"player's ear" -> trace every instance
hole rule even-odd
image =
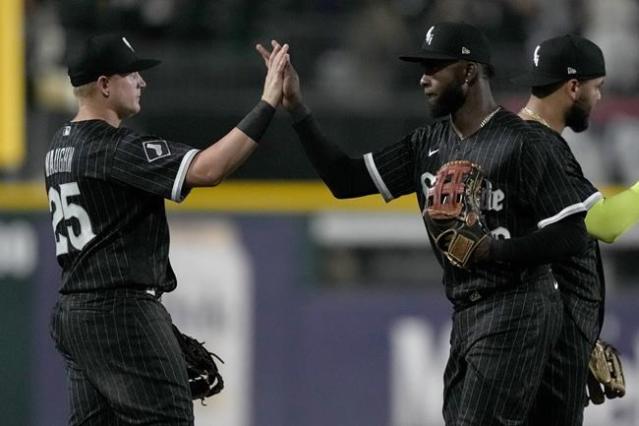
[[[98,90],[102,95],[104,97],[109,97],[110,94],[109,79],[107,76],[100,76],[96,82]]]
[[[576,101],[578,97],[580,88],[580,84],[578,80],[576,79],[572,79],[567,81],[564,85],[564,87],[565,91],[570,98],[571,100]]]
[[[465,70],[466,71],[465,78],[465,82],[468,84],[473,81],[478,77],[479,71],[479,67],[477,63],[472,62],[468,62],[466,65]]]

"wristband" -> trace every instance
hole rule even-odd
[[[270,123],[276,111],[275,108],[265,101],[261,100],[240,122],[236,127],[242,131],[254,141],[259,142]]]

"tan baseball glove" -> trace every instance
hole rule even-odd
[[[590,401],[594,404],[601,404],[605,401],[605,397],[611,399],[625,396],[625,380],[621,363],[618,352],[613,346],[599,339],[598,339],[595,344],[589,363],[589,374],[587,384],[587,388]]]

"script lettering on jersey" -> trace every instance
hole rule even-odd
[[[502,211],[503,207],[503,202],[505,198],[504,192],[500,189],[493,190],[492,183],[485,179],[486,185],[486,189],[482,194],[480,206],[482,210]],[[425,171],[422,175],[420,180],[423,193],[426,198],[428,197],[428,189],[434,186],[437,176]]]
[[[505,198],[504,192],[500,189],[493,189],[492,183],[485,179],[486,187],[482,194],[480,204],[481,210],[488,211],[501,211],[503,208],[503,202]],[[421,175],[420,183],[421,182],[422,191],[426,199],[428,198],[428,190],[436,184],[436,175],[426,172]],[[503,227],[499,227],[490,231],[490,233],[495,238],[510,238],[510,234],[509,230]]]
[[[58,148],[48,151],[45,157],[45,175],[48,177],[56,173],[70,173],[71,171],[72,162],[75,148],[73,147],[66,147],[62,148]]]

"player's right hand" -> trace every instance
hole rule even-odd
[[[288,50],[288,43],[281,46],[278,44],[273,50],[267,61],[267,74],[265,78],[263,94],[261,99],[277,109],[283,97],[284,69],[289,61]]]
[[[284,97],[282,103],[285,109],[291,111],[302,104],[302,96],[299,77],[291,62],[290,63],[290,56],[284,71],[283,93]],[[276,40],[272,40],[271,43],[273,49],[270,53],[265,47],[260,44],[256,44],[256,49],[263,59],[267,68],[270,67],[270,59],[281,46]]]

